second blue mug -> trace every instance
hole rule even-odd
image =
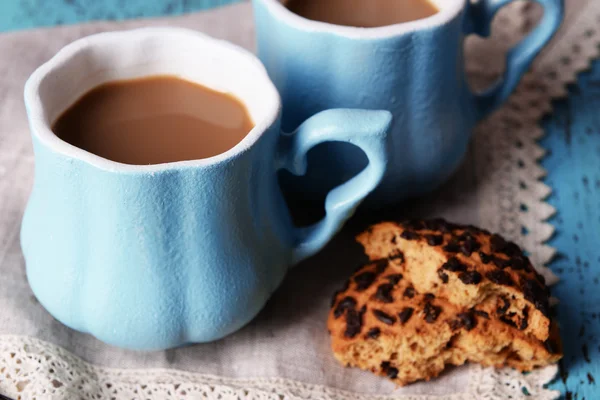
[[[508,54],[505,74],[497,84],[480,94],[472,93],[465,78],[463,55],[463,41],[468,34],[489,35],[491,22],[497,11],[513,0],[481,0],[474,2],[463,0],[434,0],[439,12],[428,18],[384,27],[362,28],[335,25],[306,19],[289,11],[280,0],[253,0],[258,42],[258,55],[283,98],[283,129],[291,131],[309,116],[326,109],[340,107],[390,110],[395,118],[391,133],[391,159],[383,182],[367,200],[367,204],[379,206],[426,193],[440,185],[455,171],[464,156],[474,125],[506,100],[536,55],[558,29],[563,16],[563,0],[536,0],[545,9],[545,14],[537,28]],[[359,148],[330,142],[317,148],[309,156],[309,165],[318,167],[309,171],[305,179],[288,178],[286,185],[289,192],[298,190],[316,197],[338,182],[348,179],[368,164]]]

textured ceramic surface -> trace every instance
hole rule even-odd
[[[379,184],[387,163],[387,132],[392,120],[388,111],[328,110],[311,117],[293,135],[280,135],[280,97],[260,62],[245,50],[191,31],[169,28],[98,34],[73,42],[35,72],[26,83],[25,96],[35,155],[35,182],[22,225],[21,240],[29,282],[37,298],[54,317],[72,328],[89,333],[110,344],[133,349],[152,350],[218,339],[240,328],[256,315],[282,280],[289,267],[319,250],[337,232],[361,200]],[[51,122],[83,93],[103,82],[159,74],[172,74],[237,96],[245,103],[256,126],[238,145],[223,154],[207,159],[155,165],[127,165],[109,161],[72,146],[57,138],[50,130]],[[326,217],[314,226],[300,229],[293,226],[277,183],[276,172],[283,167],[298,175],[305,171],[305,156],[310,148],[326,140],[352,142],[364,149],[370,160],[369,167],[328,196]]]
[[[466,35],[473,33],[485,36],[489,34],[491,20],[497,11],[512,0],[482,0],[475,2],[460,0],[436,0],[440,13],[428,18],[387,27],[367,28],[344,27],[308,20],[290,12],[277,0],[253,0],[258,40],[258,53],[282,97],[284,107],[282,124],[283,130],[292,130],[310,115],[328,108],[341,107],[390,110],[394,117],[390,166],[382,184],[366,201],[372,206],[379,206],[430,191],[447,179],[460,163],[465,153],[473,125],[493,110],[506,99],[537,53],[551,37],[561,22],[563,13],[562,0],[537,0],[545,9],[545,15],[537,28],[508,55],[506,75],[498,85],[481,94],[472,94],[465,79],[463,63],[463,42]],[[324,192],[333,182],[347,179],[367,163],[358,148],[328,143],[315,150],[309,158],[311,168],[305,179],[287,178],[286,189],[292,192],[298,189],[315,194]]]

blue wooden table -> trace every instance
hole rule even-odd
[[[200,10],[241,1],[242,0],[0,0],[0,31],[31,28],[33,27],[61,25],[93,20],[119,20],[143,17],[153,17],[165,15],[177,15],[187,12]]]
[[[600,353],[600,241],[600,61],[596,61],[590,71],[581,74],[576,83],[570,87],[568,98],[555,103],[555,110],[543,123],[546,135],[540,144],[549,151],[542,164],[548,172],[546,182],[554,191],[548,200],[558,211],[551,221],[558,230],[549,243],[559,251],[558,255],[550,267],[562,280],[553,290],[553,294],[559,298],[558,315],[561,326],[561,332],[565,347],[565,357],[561,366],[561,377],[552,386],[562,390],[566,399],[600,400]]]
[[[565,400],[600,400],[600,334],[600,60],[587,72],[583,73],[571,88],[567,99],[556,102],[554,112],[542,123],[547,135],[540,143],[548,150],[548,156],[541,162],[548,172],[546,183],[554,190],[548,201],[558,210],[552,221],[558,231],[549,243],[560,252],[551,267],[562,280],[552,291],[561,301],[557,311],[565,347],[565,357],[561,365],[561,375],[551,386],[563,392]],[[179,14],[236,2],[240,0],[0,0],[0,31],[4,31],[104,19],[111,20]]]

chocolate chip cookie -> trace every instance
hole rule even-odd
[[[373,226],[356,238],[362,244],[368,257],[372,260],[390,258],[398,271],[410,279],[417,291],[423,293],[431,293],[459,306],[470,308],[483,303],[496,316],[543,341],[549,337],[549,319],[550,315],[549,294],[542,276],[537,273],[519,246],[499,236],[475,227],[452,224],[442,220],[431,221],[385,222]]]
[[[461,227],[440,221],[400,223],[385,223],[376,225],[358,237],[372,261],[355,272],[342,291],[334,295],[328,321],[334,355],[343,365],[358,367],[389,378],[400,385],[437,376],[448,365],[460,365],[468,361],[496,367],[509,366],[525,372],[558,361],[561,357],[561,346],[556,324],[549,319],[548,292],[543,282],[521,251],[512,244],[485,231],[470,227]],[[496,267],[495,259],[508,260],[503,268]],[[489,256],[488,264],[481,260]],[[512,263],[519,263],[513,270]]]

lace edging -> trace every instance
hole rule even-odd
[[[525,234],[521,235],[520,239],[526,249],[530,251],[535,265],[544,265],[539,271],[551,286],[559,280],[546,265],[551,261],[557,251],[547,243],[556,229],[547,220],[555,214],[555,209],[544,200],[551,194],[552,189],[540,180],[547,174],[538,162],[546,155],[546,150],[539,145],[538,141],[545,135],[539,124],[541,119],[552,111],[552,101],[564,97],[568,94],[567,85],[576,81],[577,74],[590,67],[592,60],[600,56],[600,32],[595,28],[600,22],[600,6],[588,6],[590,12],[581,12],[569,26],[561,39],[552,43],[536,61],[533,68],[525,77],[503,110],[511,110],[504,113],[504,120],[519,132],[515,136],[518,149],[514,155],[528,153],[535,162],[535,166],[529,165],[522,169],[529,172],[529,185],[520,182],[521,188],[530,193],[518,198],[525,205],[520,212]],[[528,144],[522,148],[517,138],[526,138]],[[531,19],[526,25],[532,25]]]
[[[545,390],[543,386],[556,374],[556,366],[524,375],[509,369],[498,370],[472,365],[465,367],[473,370],[469,392],[442,397],[438,396],[405,395],[401,397],[369,395],[361,395],[317,385],[308,384],[286,379],[236,379],[164,369],[128,370],[100,367],[86,362],[62,348],[32,337],[9,335],[0,335],[0,389],[3,393],[16,399],[66,399],[75,398],[88,400],[99,399],[143,398],[149,400],[211,398],[249,400],[299,400],[312,399],[335,400],[384,400],[388,399],[419,400],[504,400],[510,396],[517,400],[525,391],[539,400],[551,400],[556,398],[557,392]],[[143,383],[139,377],[144,376]]]

